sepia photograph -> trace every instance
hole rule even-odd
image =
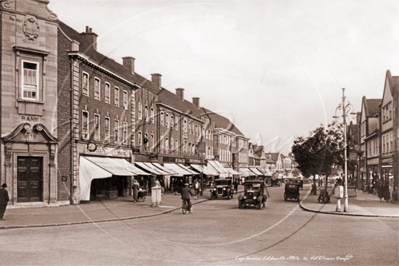
[[[355,265],[399,265],[399,1],[393,0],[86,0],[0,0],[0,265],[246,265],[303,265],[328,266]]]

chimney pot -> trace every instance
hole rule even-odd
[[[184,99],[184,89],[182,88],[176,88],[176,95],[180,97],[183,102]]]
[[[134,73],[134,64],[135,58],[130,56],[125,57],[121,58],[123,59],[123,66],[127,68],[132,72],[130,73]]]
[[[153,73],[155,74],[151,74],[152,78],[152,82],[157,85],[157,88],[160,89],[161,89],[161,79],[162,75],[158,73]]]
[[[196,105],[197,108],[200,108],[200,98],[198,97],[193,97],[192,100],[193,104]]]

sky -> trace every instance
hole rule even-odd
[[[135,58],[135,72],[150,80],[153,73],[161,73],[163,87],[174,93],[176,88],[184,88],[184,99],[191,101],[193,97],[200,97],[200,105],[228,118],[254,143],[265,146],[266,151],[288,153],[294,139],[300,136],[309,137],[309,132],[320,126],[332,123],[334,115],[342,116],[342,111],[335,111],[342,101],[342,89],[345,88],[346,102],[353,106],[349,112],[360,112],[362,98],[382,98],[386,73],[389,69],[394,77],[399,75],[399,1],[395,0],[297,0],[293,1],[279,0],[223,0],[217,1],[175,0],[159,1],[137,0],[50,0],[49,9],[57,14],[59,19],[79,32],[84,32],[87,25],[98,35],[96,50],[122,64],[122,57],[131,56]]]

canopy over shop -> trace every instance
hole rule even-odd
[[[89,201],[91,192],[93,179],[101,179],[117,177],[116,179],[112,180],[99,189],[104,189],[108,194],[110,190],[116,189],[119,195],[121,194],[126,195],[127,191],[130,187],[131,176],[142,175],[150,175],[134,166],[124,159],[116,158],[80,156],[79,178],[80,184],[80,190],[79,197],[81,201]]]

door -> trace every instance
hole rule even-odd
[[[43,171],[42,173],[43,165],[43,157],[17,157],[17,167],[18,171],[17,174],[17,202],[27,202],[42,201],[42,189]]]

